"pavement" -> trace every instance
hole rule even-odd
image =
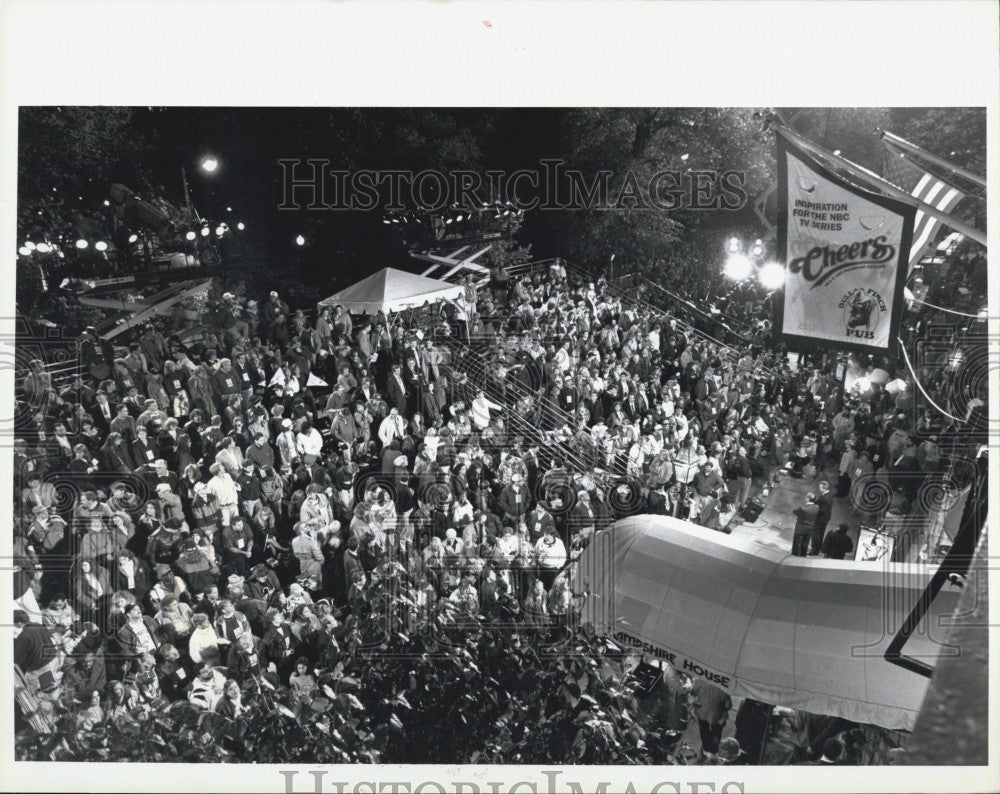
[[[818,482],[825,478],[834,491],[836,487],[837,475],[836,469],[817,474],[813,480],[795,478],[783,471],[778,476],[778,485],[770,489],[766,496],[762,496],[758,486],[751,492],[753,496],[760,496],[766,506],[756,522],[747,523],[737,516],[731,525],[733,534],[751,538],[765,548],[791,552],[796,517],[792,511],[805,504],[805,495],[811,491],[818,494]],[[860,516],[851,512],[850,496],[840,498],[834,497],[832,515],[826,531],[833,531],[842,521],[849,525],[849,535],[857,548],[858,533]]]

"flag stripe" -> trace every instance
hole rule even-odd
[[[919,200],[934,207],[942,212],[949,212],[964,196],[960,191],[917,165],[887,142],[883,141],[887,154],[884,164],[883,174],[886,179]],[[914,220],[914,228],[910,251],[910,266],[916,263],[926,245],[935,238],[941,226],[942,222],[918,208]]]
[[[911,247],[911,265],[915,262],[924,247],[936,234],[942,222],[918,210],[914,228],[914,241]],[[955,205],[962,195],[956,188],[950,188],[945,193],[935,204],[931,199],[926,201],[945,213]],[[938,184],[944,186],[943,182]]]

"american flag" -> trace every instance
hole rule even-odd
[[[886,151],[883,175],[885,179],[920,200],[946,213],[950,212],[964,196],[962,192],[915,164],[903,153],[887,142],[883,141]],[[915,216],[913,237],[910,250],[910,266],[916,263],[927,244],[933,241],[942,223],[918,208]]]

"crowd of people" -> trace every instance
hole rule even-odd
[[[73,713],[80,729],[184,700],[199,709],[237,715],[263,679],[308,703],[316,694],[315,668],[376,566],[395,559],[415,578],[422,600],[411,607],[415,623],[444,601],[465,617],[527,625],[544,632],[568,619],[574,610],[572,564],[593,535],[624,514],[678,515],[711,530],[727,531],[752,499],[768,492],[782,472],[813,481],[836,469],[839,480],[819,481],[797,528],[793,551],[842,558],[852,549],[822,522],[824,504],[851,494],[853,484],[880,473],[894,497],[878,510],[906,514],[915,497],[916,470],[932,477],[946,465],[932,435],[914,435],[935,427],[936,416],[907,414],[909,404],[879,389],[838,402],[832,359],[814,358],[793,371],[764,338],[738,349],[723,347],[665,313],[623,300],[604,281],[581,278],[558,261],[545,270],[476,287],[466,280],[463,299],[430,312],[354,317],[340,307],[292,311],[275,291],[260,303],[225,291],[211,302],[204,339],[190,345],[148,322],[120,349],[87,330],[80,343],[83,370],[69,382],[55,385],[39,360],[19,380],[19,404],[29,416],[15,440],[15,658],[29,701],[43,714]],[[714,758],[721,737],[703,731],[703,748]]]

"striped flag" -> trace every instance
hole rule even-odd
[[[883,173],[884,178],[906,192],[945,213],[950,212],[964,196],[962,192],[915,164],[903,153],[887,142],[883,141],[886,151]],[[910,267],[918,261],[924,248],[933,242],[942,222],[918,208],[915,216],[913,237],[910,249]]]

